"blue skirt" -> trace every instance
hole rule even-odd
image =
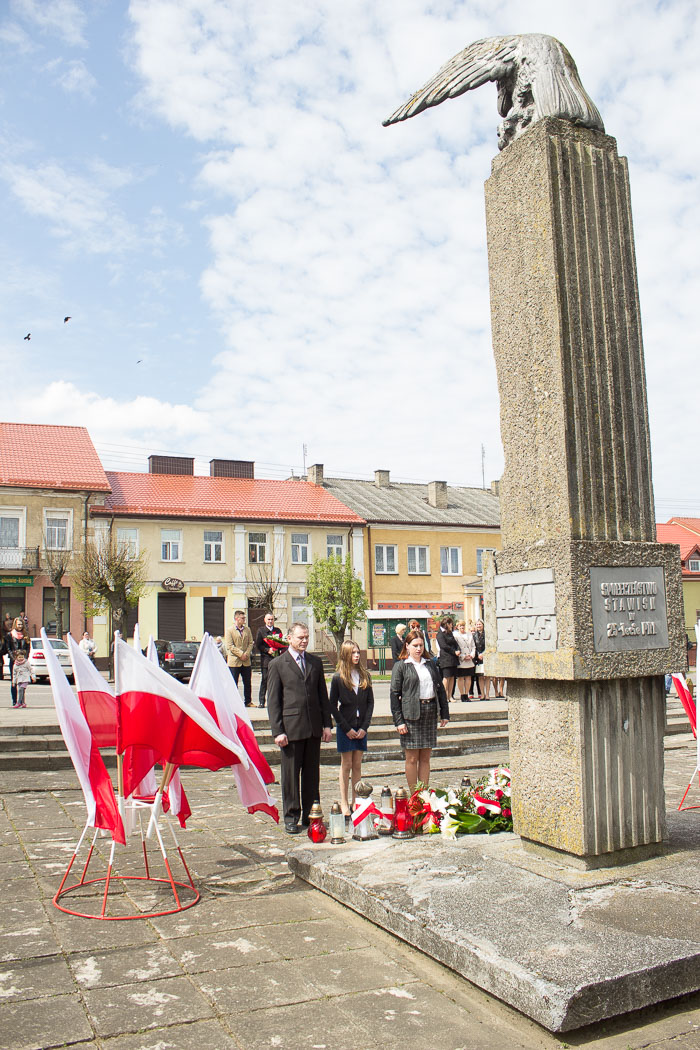
[[[350,739],[340,726],[336,724],[337,746],[337,751],[340,753],[354,751],[358,751],[366,752],[367,748],[367,734],[361,739]]]

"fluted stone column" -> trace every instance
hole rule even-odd
[[[503,550],[486,566],[487,632],[486,674],[508,677],[515,827],[525,843],[564,852],[586,866],[636,859],[658,847],[664,832],[663,741],[665,717],[662,673],[685,665],[679,552],[676,546],[656,544],[646,387],[627,164],[617,153],[614,138],[547,117],[495,157],[485,189],[493,340],[498,375],[505,468],[500,490]]]

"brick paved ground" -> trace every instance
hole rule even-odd
[[[181,915],[122,923],[103,923],[63,915],[50,902],[73,846],[84,808],[72,773],[43,773],[0,776],[0,879],[4,890],[0,932],[0,1046],[16,1049],[73,1046],[119,1050],[211,1050],[279,1048],[283,1050],[460,1050],[594,1046],[609,1050],[649,1047],[700,1048],[700,994],[561,1037],[554,1036],[371,924],[290,876],[284,850],[297,842],[267,820],[249,816],[237,805],[229,774],[187,774],[186,783],[195,815],[182,839],[202,893],[201,903]],[[676,738],[667,754],[667,792],[670,800],[678,799],[695,762],[690,740]],[[461,777],[462,763],[447,759],[433,780],[444,785]],[[400,783],[398,766],[369,766],[373,781]],[[334,768],[322,769],[324,807],[336,796]],[[506,756],[470,756],[471,767]]]

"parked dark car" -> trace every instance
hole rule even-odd
[[[183,642],[156,640],[155,644],[160,666],[174,677],[181,681],[189,681],[193,669],[200,643],[193,641]]]

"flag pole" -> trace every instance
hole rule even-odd
[[[151,838],[161,812],[162,804],[162,797],[164,792],[167,788],[175,769],[175,763],[171,762],[167,762],[164,768],[160,784],[156,793],[146,834],[146,839]]]

